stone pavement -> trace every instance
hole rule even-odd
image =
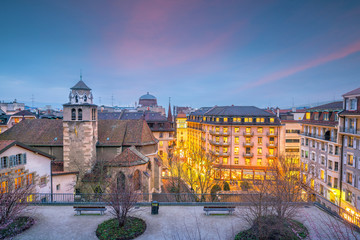
[[[147,224],[147,228],[144,234],[136,239],[140,240],[161,239],[184,240],[195,240],[199,239],[216,240],[222,240],[234,239],[235,234],[242,230],[248,228],[247,223],[240,217],[243,212],[246,211],[246,207],[238,207],[235,215],[217,215],[205,216],[202,206],[198,206],[194,207],[190,206],[160,206],[159,215],[150,215],[150,207],[142,207],[131,214],[137,216],[145,220]],[[28,212],[35,218],[36,222],[32,227],[13,239],[40,240],[72,240],[88,240],[97,239],[95,232],[98,224],[112,217],[108,211],[104,216],[96,215],[88,215],[76,216],[72,206],[39,206],[33,208]],[[334,238],[328,234],[330,226],[326,226],[323,222],[329,222],[327,215],[317,208],[313,206],[309,208],[301,208],[298,219],[304,223],[310,231],[311,239],[319,239],[324,240]]]

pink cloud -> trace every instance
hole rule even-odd
[[[360,41],[357,41],[337,51],[330,54],[302,64],[298,66],[283,70],[283,71],[276,72],[265,77],[257,81],[245,85],[240,89],[247,89],[259,86],[278,81],[284,78],[295,74],[302,71],[333,61],[339,59],[344,58],[352,54],[360,51]]]

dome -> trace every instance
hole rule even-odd
[[[147,94],[141,96],[140,99],[141,100],[152,100],[152,99],[156,100],[156,97],[150,94],[149,93],[148,91]]]

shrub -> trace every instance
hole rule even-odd
[[[31,227],[34,223],[35,222],[33,218],[29,217],[17,217],[16,219],[7,225],[1,228],[0,229],[0,239],[8,238],[16,235],[22,232]]]
[[[145,221],[139,218],[133,217],[128,217],[126,222],[124,226],[119,228],[119,224],[117,219],[116,218],[105,221],[103,223],[99,224],[97,229],[96,232],[97,237],[101,240],[128,240],[133,239],[139,236],[144,233],[146,229],[146,225]]]
[[[230,186],[228,182],[224,182],[223,189],[225,191],[230,191]]]

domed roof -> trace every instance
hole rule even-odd
[[[140,99],[141,100],[149,100],[153,99],[156,100],[156,97],[150,94],[149,93],[148,91],[147,94],[141,96]]]

